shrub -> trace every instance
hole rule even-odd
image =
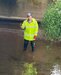
[[[59,1],[57,0],[56,2],[51,4],[46,11],[42,21],[43,26],[42,24],[42,26],[44,30],[44,34],[47,38],[49,40],[61,40],[61,1]]]

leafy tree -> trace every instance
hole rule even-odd
[[[42,26],[44,30],[44,34],[47,38],[49,40],[61,40],[61,0],[57,0],[56,2],[51,4],[46,11],[42,21],[43,26],[42,24]]]

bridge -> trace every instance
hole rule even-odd
[[[22,17],[10,17],[4,16],[0,16],[0,27],[7,28],[5,27],[10,28],[14,29],[12,28],[16,29],[20,29],[20,26],[22,23],[26,18]],[[41,23],[39,19],[37,19],[39,25],[39,27]]]

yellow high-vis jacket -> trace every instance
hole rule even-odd
[[[38,31],[38,25],[37,21],[33,18],[32,17],[32,22],[29,23],[27,18],[22,24],[21,28],[24,29],[24,39],[26,40],[33,41],[34,39],[34,35],[38,36],[37,35]]]

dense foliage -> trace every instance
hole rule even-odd
[[[49,40],[61,40],[61,0],[59,1],[57,1],[49,6],[48,9],[47,9],[42,21],[43,24],[44,34],[47,38]]]

